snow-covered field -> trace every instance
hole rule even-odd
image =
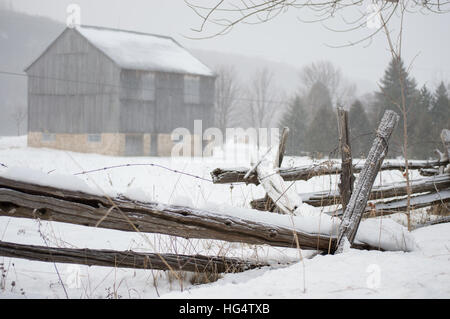
[[[297,250],[206,240],[184,239],[156,234],[139,234],[34,220],[0,217],[0,241],[66,247],[145,251],[172,252],[187,254],[227,255],[269,261],[291,262],[288,266],[272,266],[236,274],[226,274],[216,282],[200,285],[192,285],[194,274],[186,273],[180,279],[170,272],[46,263],[20,259],[0,257],[0,298],[66,298],[65,290],[70,298],[218,298],[450,298],[450,224],[444,224],[418,229],[406,235],[411,252],[386,252],[349,250],[337,256],[315,256],[314,251],[302,251],[303,261],[301,261]],[[208,181],[210,171],[217,167],[250,166],[247,158],[238,156],[230,160],[217,155],[211,158],[189,160],[151,157],[114,157],[26,147],[26,137],[0,137],[0,174],[29,180],[41,175],[40,179],[68,187],[86,187],[96,193],[126,196],[169,204],[180,204],[226,212],[232,207],[238,207],[235,211],[250,218],[275,220],[278,215],[247,210],[250,200],[264,196],[263,188],[252,185],[215,185]],[[394,222],[404,223],[404,216],[400,214],[387,218],[364,221],[358,235],[360,240],[370,239],[364,230],[378,227],[383,231],[391,229],[404,231],[404,227]],[[309,192],[336,188],[337,176],[330,176],[295,182],[296,192]],[[296,219],[296,226],[304,229],[306,221],[320,221],[326,217],[321,208],[305,207],[311,219]],[[404,179],[400,172],[382,172],[375,184],[381,184]],[[123,167],[74,176],[78,172],[124,164],[151,164],[157,165]],[[308,157],[294,158],[287,157],[282,166],[304,165],[313,163]],[[428,218],[422,210],[413,215],[417,221]],[[201,179],[171,171],[181,171],[207,179]]]

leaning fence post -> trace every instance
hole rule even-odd
[[[274,165],[279,168],[280,168],[284,157],[284,155],[289,129],[288,127],[284,127],[281,134],[279,142],[279,146],[277,152]],[[267,211],[269,211],[274,212],[277,208],[276,204],[273,201],[266,193],[265,198],[265,206]]]
[[[400,117],[393,111],[387,109],[379,125],[376,136],[362,170],[356,182],[356,185],[346,209],[344,212],[343,218],[338,230],[338,235],[336,245],[336,253],[341,253],[347,241],[352,246],[358,227],[366,207],[367,202],[375,179],[388,150],[388,141]]]
[[[339,142],[341,157],[341,172],[340,177],[339,190],[341,198],[342,210],[345,211],[351,196],[353,189],[354,180],[352,160],[351,148],[349,135],[348,118],[348,112],[342,108],[338,108],[338,118],[339,138]]]

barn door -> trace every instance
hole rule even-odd
[[[150,153],[150,156],[158,156],[158,134],[154,133],[152,134],[151,135]]]
[[[126,135],[125,142],[125,156],[142,156],[144,152],[143,151],[143,135],[138,135],[132,134],[134,135]]]

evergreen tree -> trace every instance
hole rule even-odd
[[[316,111],[324,105],[332,106],[332,99],[331,94],[327,86],[320,82],[315,82],[311,87],[305,98],[305,105],[307,117],[308,122],[312,121],[316,113]]]
[[[380,91],[375,93],[375,103],[371,120],[377,125],[386,110],[392,110],[400,115],[400,120],[391,138],[391,143],[398,146],[403,145],[403,115],[401,110],[402,106],[402,97],[401,82],[403,82],[406,106],[407,111],[412,108],[412,104],[417,103],[417,96],[416,83],[414,79],[410,77],[402,62],[404,61],[393,58],[386,69],[383,77],[380,81]],[[392,155],[403,155],[400,147],[391,148],[390,153]]]
[[[436,129],[440,131],[445,128],[449,128],[450,120],[449,113],[450,115],[450,104],[447,89],[442,81],[436,90],[434,96],[434,100],[432,106],[431,112],[433,121],[433,125]]]
[[[434,100],[432,104],[431,114],[432,120],[432,128],[431,133],[432,139],[435,143],[435,148],[442,149],[440,138],[441,131],[446,128],[450,130],[450,103],[447,90],[443,82],[441,82],[434,94]]]
[[[320,97],[320,99],[316,99],[316,104],[311,106],[313,114],[312,119],[308,125],[307,134],[305,138],[307,151],[314,153],[320,153],[326,156],[330,154],[335,149],[338,142],[338,133],[336,115],[334,111],[333,112],[331,97],[328,89],[322,83],[318,83],[311,88],[310,97],[312,92],[316,97]]]
[[[295,97],[290,103],[286,112],[280,122],[280,127],[288,127],[290,131],[288,137],[286,144],[286,154],[291,155],[300,155],[302,150],[304,152],[305,144],[306,118],[304,102],[299,96],[295,96]]]
[[[352,156],[355,158],[362,158],[366,157],[371,146],[374,135],[371,129],[370,129],[368,117],[364,108],[362,104],[358,99],[351,106],[349,112],[350,141],[352,152]]]
[[[433,97],[432,95],[425,85],[424,85],[418,93],[417,103],[413,103],[408,114],[408,135],[409,153],[410,157],[418,159],[427,159],[432,155],[435,144],[430,133],[433,130],[432,125],[431,109],[433,101]]]

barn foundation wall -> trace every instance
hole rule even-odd
[[[28,133],[27,143],[29,147],[44,148],[49,148],[84,153],[94,153],[113,156],[160,156],[164,157],[177,156],[183,156],[182,152],[171,153],[175,145],[171,138],[171,134],[155,134],[154,139],[150,133],[142,134],[108,133],[94,134],[79,134],[57,133],[33,132]],[[195,146],[194,141],[201,144],[201,138],[197,135],[191,135],[191,154],[194,154],[194,150]],[[135,145],[127,145],[127,140]],[[210,157],[213,154],[203,154]],[[156,144],[152,146],[152,142]]]
[[[93,134],[78,134],[56,133],[56,134],[40,132],[29,132],[27,141],[29,147],[46,148],[51,148],[61,150],[65,150],[84,153],[96,153],[104,155],[122,155],[124,148],[125,141],[124,138],[124,134],[111,133]],[[99,139],[98,142],[95,138]],[[92,140],[89,140],[90,136]]]

